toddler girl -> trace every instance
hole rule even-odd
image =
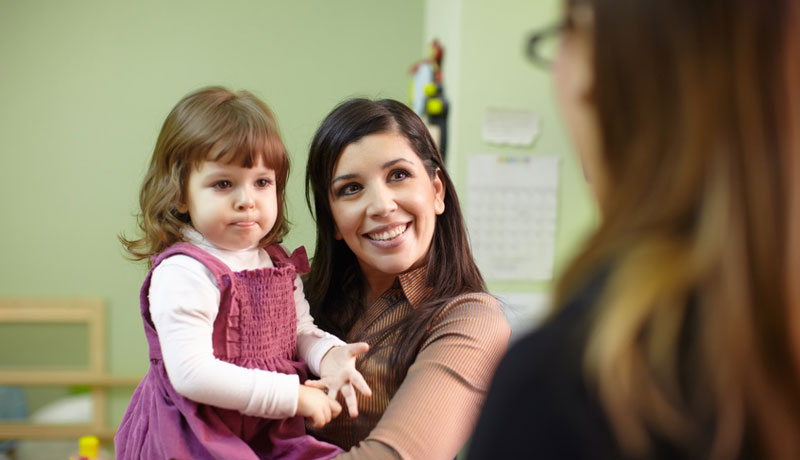
[[[140,195],[139,226],[144,235],[138,239],[120,238],[134,260],[150,259],[151,267],[141,290],[140,301],[151,366],[134,393],[115,439],[116,459],[194,459],[331,458],[342,451],[305,434],[303,416],[315,426],[322,426],[342,411],[334,396],[341,390],[352,416],[357,415],[354,387],[369,396],[369,388],[355,368],[355,356],[367,350],[366,343],[346,344],[314,326],[298,275],[309,268],[303,247],[288,255],[278,243],[287,232],[284,193],[290,163],[269,108],[252,94],[213,87],[196,91],[182,99],[164,121]],[[304,382],[305,367],[300,357],[323,382]]]

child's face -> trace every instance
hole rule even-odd
[[[255,247],[263,237],[267,235],[275,223],[278,211],[275,171],[263,165],[263,159],[250,168],[210,161],[203,162],[198,169],[190,173],[187,189],[187,201],[180,210],[189,214],[192,226],[208,240],[218,247],[229,250],[239,250]]]

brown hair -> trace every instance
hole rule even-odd
[[[622,446],[633,455],[646,455],[653,433],[685,446],[710,444],[710,458],[733,458],[741,454],[743,443],[753,438],[765,457],[799,458],[800,409],[799,385],[788,328],[786,206],[790,183],[784,172],[788,156],[786,112],[785,47],[790,31],[786,21],[788,0],[753,1],[639,0],[571,0],[568,9],[591,8],[594,58],[594,101],[598,115],[608,187],[599,228],[559,281],[556,296],[559,306],[604,266],[611,270],[598,304],[585,354],[585,366]],[[687,327],[693,337],[688,358],[682,349]],[[713,420],[713,440],[697,439],[709,434],[702,423]],[[705,390],[709,396],[704,402],[692,399]]]
[[[173,244],[182,240],[181,228],[190,224],[188,215],[178,211],[179,205],[185,201],[186,187],[191,170],[196,169],[205,161],[218,161],[250,168],[261,158],[266,166],[275,170],[276,178],[278,213],[275,225],[261,241],[262,246],[282,240],[288,229],[285,208],[285,186],[289,171],[289,159],[281,139],[274,116],[266,104],[247,91],[233,92],[223,87],[207,87],[191,93],[183,98],[170,112],[163,124],[140,193],[140,212],[137,217],[138,226],[143,234],[142,238],[129,240],[120,235],[121,241],[133,260],[148,259]]]
[[[439,172],[445,190],[443,215],[438,216],[426,262],[428,268],[426,282],[433,290],[428,299],[415,309],[415,314],[398,326],[400,337],[399,343],[407,344],[392,355],[392,365],[402,376],[415,358],[424,335],[429,325],[450,299],[461,294],[473,292],[485,292],[485,285],[472,256],[463,219],[455,189],[444,167],[443,160],[427,128],[417,115],[402,103],[392,100],[351,99],[338,105],[324,120],[313,138],[306,169],[306,199],[316,221],[317,235],[315,255],[306,282],[306,291],[313,315],[320,326],[340,336],[345,336],[365,310],[365,285],[357,259],[344,241],[334,239],[335,227],[330,204],[331,185],[335,164],[345,147],[370,134],[393,132],[402,135],[422,161],[431,177]],[[379,348],[374,345],[371,352]]]

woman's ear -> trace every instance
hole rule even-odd
[[[595,77],[594,60],[594,40],[593,36],[594,24],[594,16],[592,8],[587,5],[577,5],[570,9],[571,26],[563,30],[561,41],[554,64],[554,71],[557,78],[556,82],[559,99],[562,108],[566,105],[587,105],[594,106]]]
[[[594,44],[593,40],[594,20],[592,9],[588,6],[577,6],[571,10],[573,27],[564,32],[554,67],[557,96],[573,143],[578,153],[584,175],[590,184],[596,200],[602,200],[605,195],[606,181],[606,174],[602,151],[601,129],[596,104],[596,81],[594,61]]]
[[[342,240],[343,238],[341,233],[338,228],[338,224],[337,226],[334,222],[334,238],[337,240]]]
[[[437,168],[432,181],[434,189],[434,208],[436,215],[440,215],[444,212],[445,208],[444,200],[446,191],[445,192],[444,182],[442,178],[442,173],[440,168]]]
[[[574,20],[578,27],[572,34],[572,50],[574,63],[571,67],[570,71],[574,80],[573,84],[576,88],[576,93],[580,101],[594,108],[595,102],[595,86],[594,45],[592,34],[594,23],[593,13],[590,7],[579,7],[574,9],[573,14]]]

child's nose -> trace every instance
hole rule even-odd
[[[252,192],[245,187],[242,187],[239,191],[236,197],[235,206],[236,210],[246,210],[254,207],[254,201]]]

